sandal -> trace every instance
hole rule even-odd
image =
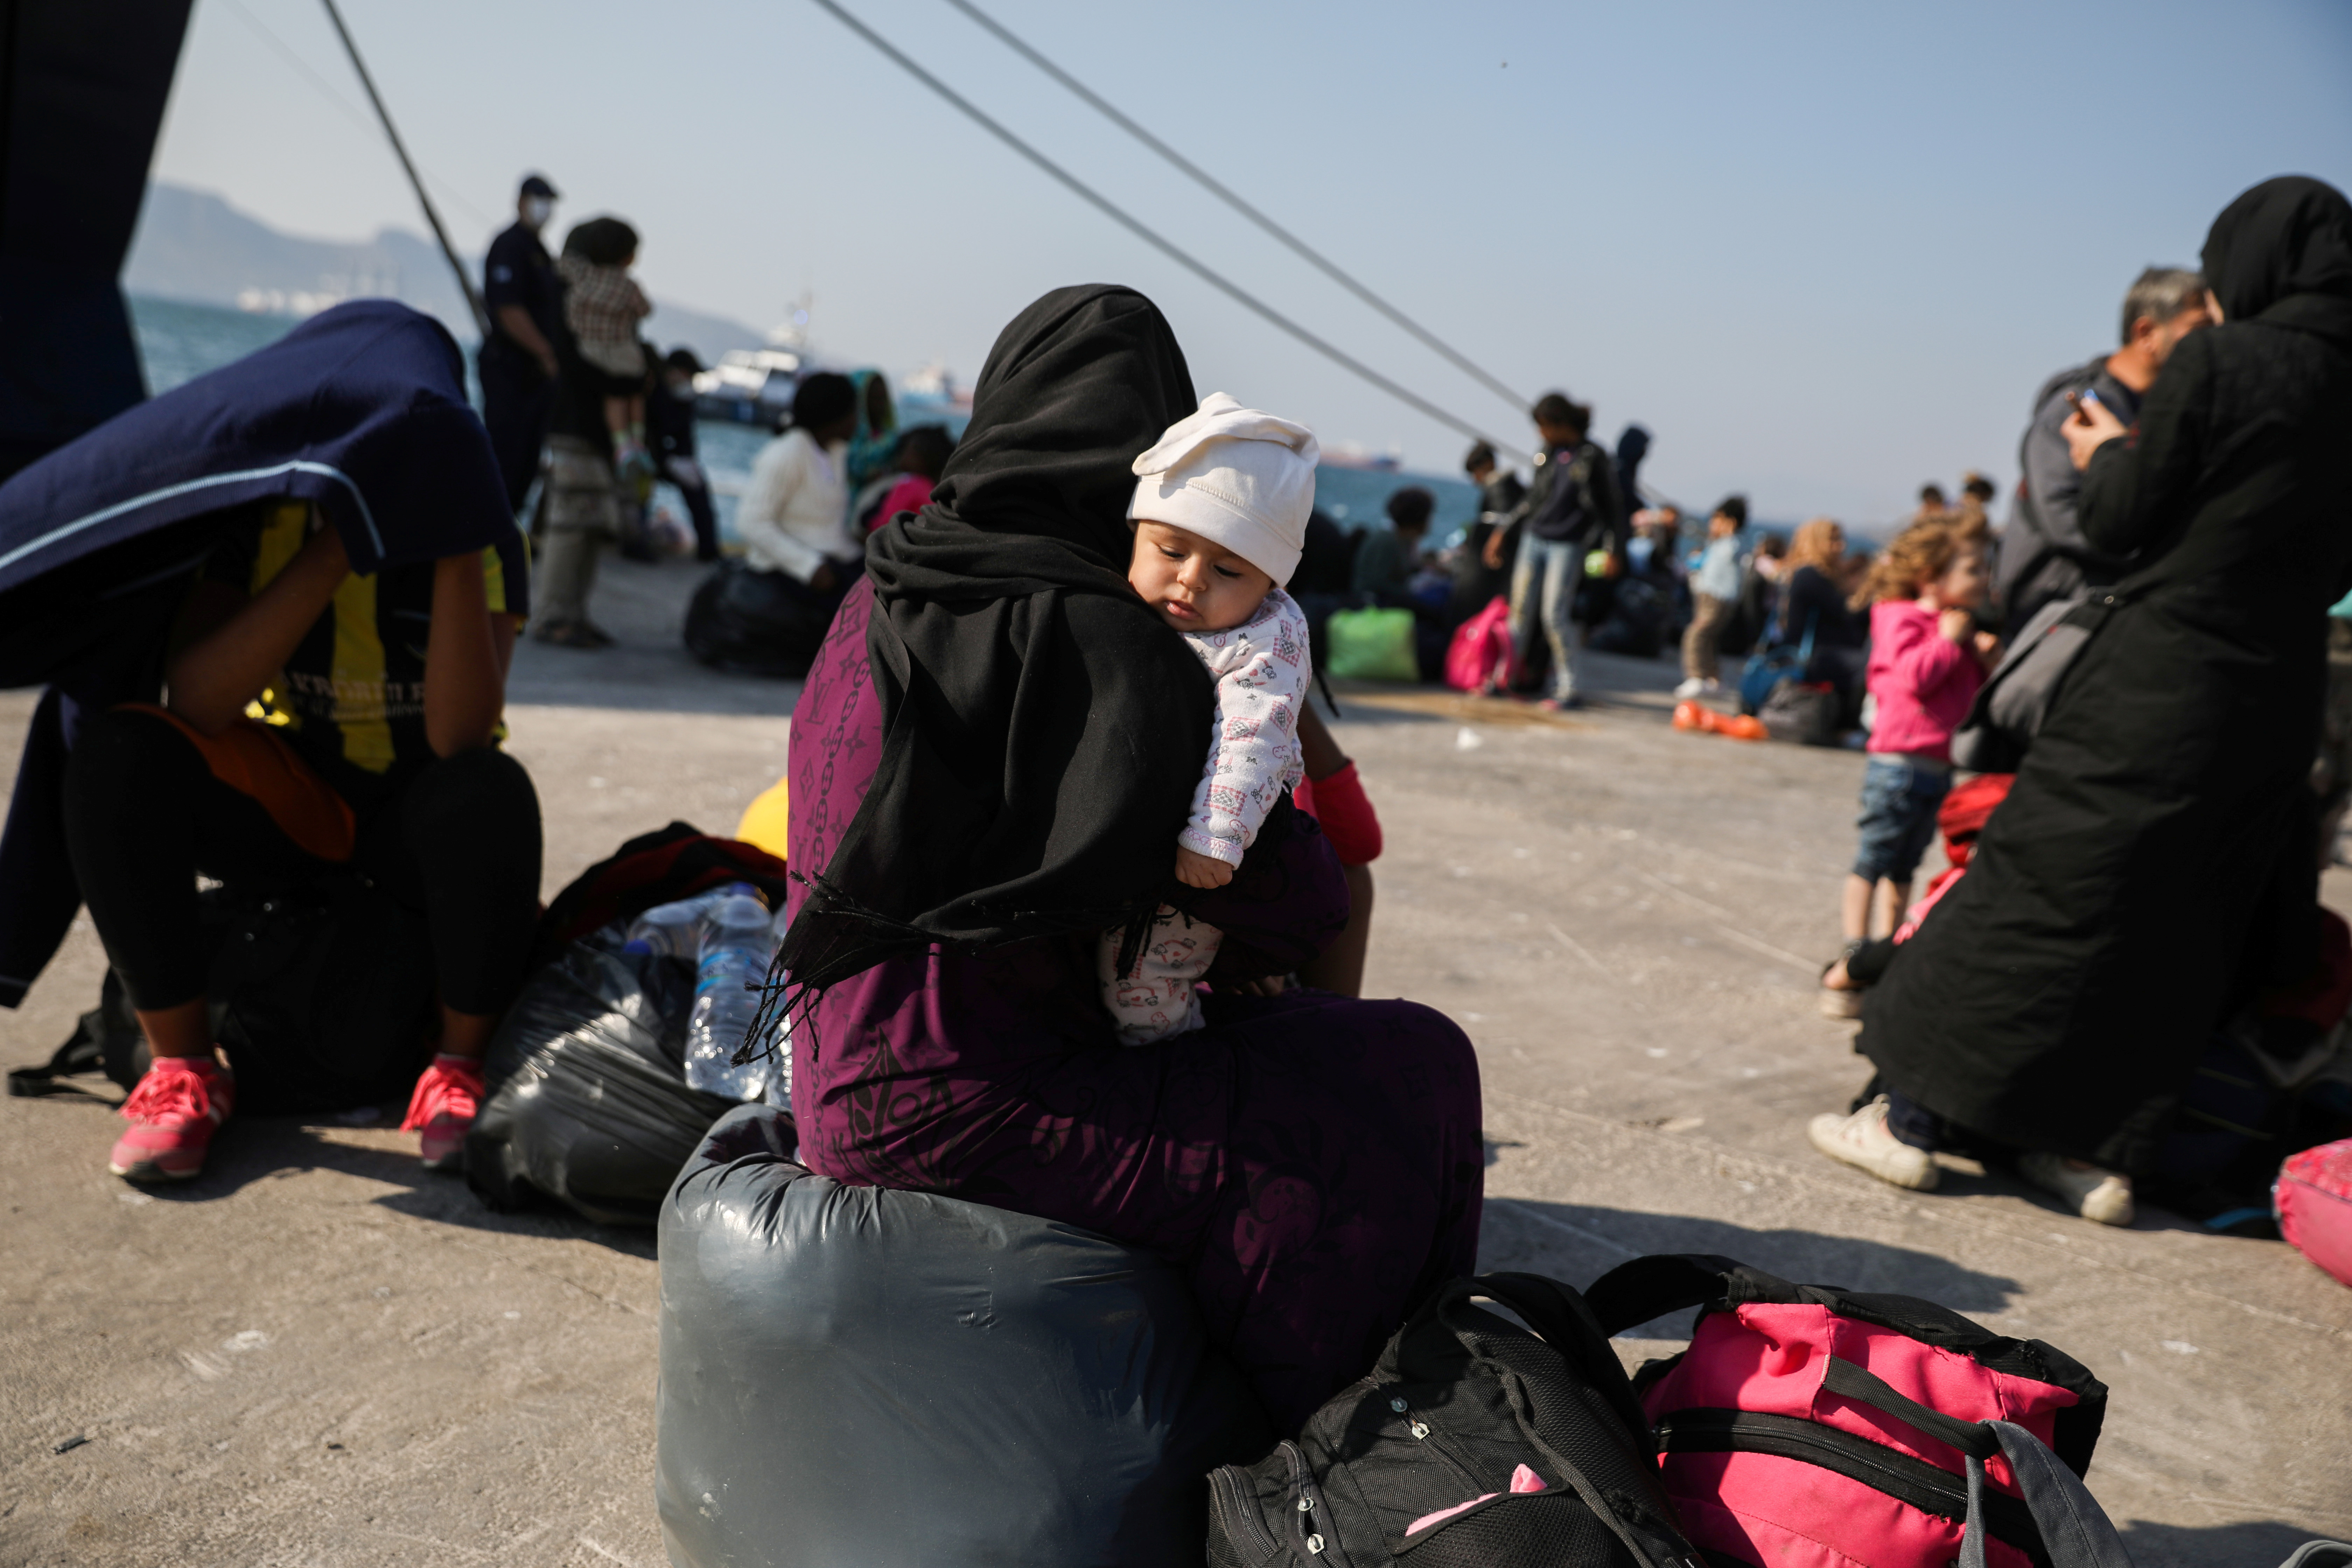
[[[531,635],[534,641],[556,647],[593,650],[611,646],[611,638],[604,637],[584,623],[566,622],[534,629]]]

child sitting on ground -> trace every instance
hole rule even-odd
[[[643,390],[648,365],[639,340],[638,323],[652,312],[651,303],[628,271],[636,258],[638,237],[632,226],[616,218],[594,218],[577,226],[567,237],[557,268],[564,286],[564,316],[583,361],[614,378],[636,384],[637,391],[626,395],[606,395],[603,401],[606,426],[613,436],[616,473],[652,472],[652,463],[645,445]]]
[[[1866,681],[1876,708],[1862,794],[1858,853],[1843,896],[1843,963],[1869,937],[1873,901],[1881,882],[1888,885],[1889,928],[1909,902],[1912,877],[1934,833],[1937,809],[1951,784],[1950,742],[1995,658],[1996,638],[1974,628],[1973,608],[1983,600],[1990,577],[1980,531],[1953,520],[1932,518],[1906,527],[1872,565],[1855,604],[1871,603],[1871,640]],[[1858,1016],[1859,992],[1823,986],[1821,1007],[1830,1016]]]
[[[893,458],[901,474],[865,520],[866,532],[881,528],[901,511],[919,510],[929,502],[932,491],[954,447],[954,440],[943,425],[924,425],[908,428],[898,439]]]
[[[1188,887],[1206,889],[1228,883],[1273,806],[1303,775],[1297,721],[1310,676],[1305,614],[1281,588],[1297,566],[1313,498],[1318,444],[1308,429],[1215,393],[1134,461],[1139,482],[1128,513],[1135,531],[1129,576],[1130,586],[1189,643],[1216,681],[1216,705],[1206,763],[1176,847],[1174,875]],[[1142,1046],[1202,1026],[1196,984],[1216,956],[1222,935],[1215,928],[1163,905],[1126,971],[1119,964],[1126,928],[1111,929],[1102,939],[1097,974],[1123,1044]]]

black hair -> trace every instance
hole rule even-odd
[[[1947,501],[1947,495],[1939,484],[1931,482],[1922,486],[1918,493],[1918,498],[1923,504],[1931,502],[1940,505]]]
[[[664,360],[664,363],[670,369],[691,374],[702,373],[705,367],[691,349],[683,346],[671,350]]]
[[[1413,531],[1426,527],[1434,510],[1435,500],[1432,492],[1422,487],[1407,486],[1392,493],[1385,502],[1385,510],[1393,525],[1401,531]]]
[[[792,408],[792,425],[813,432],[855,412],[857,392],[849,377],[835,373],[817,372],[805,376],[795,388]]]
[[[1745,494],[1735,493],[1725,498],[1714,510],[1715,513],[1729,516],[1738,526],[1744,527],[1747,523],[1748,512],[1748,503]]]
[[[1482,440],[1475,444],[1469,450],[1464,460],[1464,469],[1465,473],[1474,474],[1481,468],[1496,467],[1498,461],[1496,450],[1488,442]]]
[[[894,449],[894,464],[900,468],[937,480],[954,447],[954,439],[945,426],[935,423],[909,427],[902,434]]]
[[[565,255],[576,255],[591,264],[601,266],[627,266],[639,249],[639,236],[633,226],[618,218],[602,215],[575,225],[567,235],[562,248]]]
[[[1591,411],[1589,405],[1578,405],[1563,393],[1550,392],[1539,398],[1531,411],[1533,419],[1540,425],[1563,426],[1586,434],[1591,429]]]
[[[1981,473],[1971,472],[1967,477],[1962,486],[1963,494],[1974,497],[1983,502],[1990,502],[1996,496],[1996,489],[1991,480]]]

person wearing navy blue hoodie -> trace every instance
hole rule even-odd
[[[246,889],[290,889],[347,866],[425,918],[440,997],[438,1052],[415,1086],[407,1125],[421,1130],[428,1164],[454,1163],[483,1089],[478,1058],[522,977],[534,931],[541,846],[537,798],[522,765],[499,750],[507,664],[529,595],[529,564],[483,426],[464,402],[462,362],[444,329],[404,307],[369,300],[326,312],[268,350],[131,410],[0,486],[0,684],[46,683],[0,852],[0,968],[12,1004],[55,948],[76,900],[85,903],[143,1031],[152,1061],[127,1100],[110,1169],[136,1182],[192,1178],[236,1100],[233,1077],[217,1060],[195,882],[199,872]]]

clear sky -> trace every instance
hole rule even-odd
[[[2340,0],[2238,0],[2229,7],[2102,0],[1930,5],[1347,0],[980,0],[985,9],[1522,393],[1561,387],[1596,405],[1602,436],[1639,419],[1656,437],[1644,481],[1689,503],[1742,488],[1768,519],[1826,512],[1870,527],[1906,511],[1917,484],[1981,467],[2008,487],[2029,396],[2047,374],[2113,346],[2121,292],[2146,263],[2193,263],[2213,215],[2262,177],[2304,172],[2352,189],[2352,6]],[[1265,327],[1017,159],[806,0],[342,0],[345,14],[463,248],[481,247],[526,169],[544,169],[566,195],[554,226],[612,211],[646,234],[639,272],[653,296],[772,326],[808,290],[821,351],[903,372],[940,357],[969,384],[999,326],[1045,288],[1095,279],[1132,283],[1161,304],[1200,385],[1306,420],[1329,439],[1401,449],[1412,466],[1451,471],[1466,442]],[[154,171],[300,235],[348,238],[422,222],[385,145],[317,85],[362,102],[316,0],[198,0]],[[1318,331],[1496,437],[1525,445],[1525,416],[1381,321],[1072,99],[940,0],[844,0],[850,9],[1053,156]]]

